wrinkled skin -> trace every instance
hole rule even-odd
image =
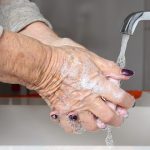
[[[134,98],[124,91],[119,88],[119,80],[127,80],[130,78],[121,74],[121,69],[113,62],[100,57],[93,53],[89,51],[84,47],[67,38],[60,38],[48,28],[45,25],[44,27],[40,24],[34,24],[19,33],[35,38],[39,40],[43,43],[52,46],[52,60],[55,62],[50,69],[47,69],[44,79],[38,86],[37,91],[45,100],[51,108],[53,114],[58,114],[60,123],[63,128],[68,132],[75,132],[74,129],[68,120],[68,114],[78,114],[80,122],[85,129],[89,131],[94,131],[99,128],[103,128],[104,124],[108,124],[116,126],[120,126],[123,121],[123,119],[127,114],[126,110],[132,106],[134,102]],[[99,119],[99,123],[97,126],[97,119]],[[48,76],[53,74],[53,78]],[[35,31],[34,33],[34,29],[39,29]],[[106,102],[103,98],[107,99]],[[38,26],[38,28],[34,27]]]

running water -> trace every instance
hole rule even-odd
[[[111,126],[108,126],[106,129],[106,131],[107,135],[105,139],[106,146],[113,146],[114,144],[112,133],[112,129]]]
[[[122,36],[121,48],[120,53],[117,60],[117,64],[122,68],[124,68],[126,64],[125,54],[128,42],[128,41],[130,37],[130,35],[124,34]]]
[[[125,55],[126,50],[129,38],[130,38],[130,35],[123,34],[122,37],[121,48],[120,53],[117,59],[117,64],[122,68],[124,68],[126,64],[126,60]],[[107,134],[105,140],[106,146],[110,146],[110,149],[112,145],[113,147],[114,143],[112,134],[112,130],[111,126],[108,126],[106,129]]]

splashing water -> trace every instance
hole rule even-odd
[[[114,144],[112,133],[112,130],[111,126],[109,126],[106,128],[107,134],[107,135],[105,139],[106,146],[113,146]]]
[[[121,47],[120,53],[117,59],[117,64],[122,68],[124,68],[126,64],[126,60],[125,55],[126,50],[129,38],[130,38],[130,35],[123,34],[122,38]],[[110,146],[110,149],[112,145],[113,147],[114,143],[112,133],[112,127],[110,126],[109,125],[106,129],[107,134],[105,140],[106,146]]]

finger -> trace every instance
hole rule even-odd
[[[112,79],[113,78],[108,78],[109,81],[119,87],[120,87],[120,80]]]
[[[80,134],[84,132],[85,130],[82,125],[77,114],[74,112],[69,113],[68,115],[64,115],[60,117],[61,119],[60,120],[60,124],[64,129],[65,131],[69,133]]]
[[[63,127],[65,131],[65,132],[69,133],[73,133],[73,128],[70,123],[67,117],[69,116],[64,115],[60,117],[60,123],[61,127]]]
[[[101,119],[96,119],[96,123],[99,128],[102,129],[106,129],[107,125],[100,120]]]
[[[92,57],[92,59],[99,68],[103,72],[105,76],[115,79],[120,80],[127,80],[134,74],[133,71],[125,69],[121,69],[117,64],[112,61],[105,59],[99,56],[92,52],[89,52]]]
[[[114,104],[108,101],[104,102],[113,110],[117,112],[116,113],[122,117],[127,118],[128,117],[128,113],[126,109],[121,107],[117,106]]]
[[[98,81],[97,86],[98,88],[99,86],[99,90],[97,90],[97,93],[101,94],[99,95],[105,98],[115,104],[125,108],[129,108],[132,107],[135,101],[134,97],[132,96],[128,93],[121,89],[118,85],[114,84],[107,79],[101,75],[100,77],[97,76],[95,80],[97,80]],[[99,78],[101,79],[98,79]]]
[[[69,123],[66,115],[61,115],[57,112],[59,111],[53,111],[51,112],[50,113],[50,119],[51,119],[55,122],[60,123],[60,126],[63,127],[66,132],[71,133],[73,131],[71,125]]]
[[[113,125],[116,126],[120,126],[122,124],[123,120],[123,118],[115,113],[115,111],[114,111],[107,106],[104,101],[99,98],[96,98],[94,102],[91,102],[89,106],[88,107],[89,110],[103,122],[107,124]]]
[[[79,113],[79,117],[81,124],[83,127],[84,128],[88,131],[94,131],[98,130],[98,127],[96,123],[96,118],[94,118],[94,116],[88,111],[83,111]]]
[[[116,105],[108,101],[104,102],[113,110],[115,111],[116,109]]]
[[[133,71],[126,69],[122,69],[118,68],[117,70],[117,66],[116,64],[116,69],[110,66],[107,67],[107,69],[103,71],[103,74],[108,78],[110,78],[118,80],[127,80],[131,78],[134,74]]]
[[[116,110],[119,115],[125,118],[129,117],[128,116],[128,114],[127,110],[121,107],[117,107],[117,110]]]

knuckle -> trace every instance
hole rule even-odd
[[[109,63],[108,63],[111,68],[114,68],[119,69],[119,68],[115,62],[113,61],[109,61]]]
[[[108,123],[112,122],[112,121],[114,118],[114,114],[112,113],[110,113],[106,115],[103,120],[104,123]]]
[[[129,109],[130,107],[130,103],[124,100],[125,99],[122,99],[118,100],[117,104],[122,107],[126,109]]]
[[[114,66],[115,65],[116,67],[116,63],[113,61],[109,61],[109,65],[112,66]]]
[[[116,100],[118,105],[121,106],[125,105],[123,104],[124,100],[123,98],[118,98],[120,99]]]
[[[60,40],[67,40],[69,39],[65,37]]]
[[[126,92],[122,90],[120,91],[118,91],[116,95],[116,93],[114,93],[114,97],[117,104],[121,106],[125,103],[126,99]]]
[[[62,40],[61,38],[62,42],[68,42],[72,41],[68,38],[62,38]]]

